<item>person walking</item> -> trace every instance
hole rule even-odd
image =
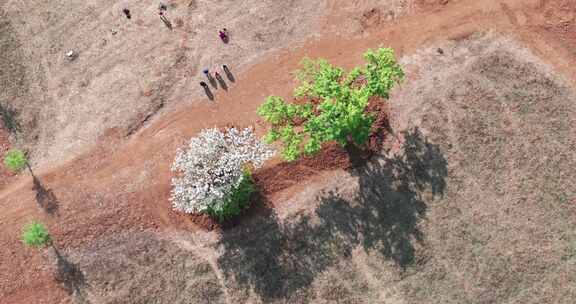
[[[204,90],[204,91],[206,95],[209,99],[209,100],[213,101],[214,100],[214,96],[211,91],[209,87],[206,82],[202,81],[200,84]]]
[[[125,8],[122,11],[125,15],[127,19],[131,19],[131,14],[129,9]]]
[[[225,43],[228,43],[229,39],[228,32],[226,28],[223,28],[223,29],[219,31],[219,36],[221,40]]]
[[[160,18],[165,25],[165,26],[171,30],[172,30],[172,26],[171,22],[167,19],[162,10],[161,12],[160,10],[159,14]]]
[[[219,73],[217,72],[215,72],[214,75],[215,78],[218,82],[221,88],[227,91],[228,89],[228,87],[226,83]]]
[[[211,74],[208,68],[203,70],[204,75],[205,75],[212,86],[216,89],[217,87],[217,82]]]

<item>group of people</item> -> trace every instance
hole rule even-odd
[[[218,88],[218,83],[226,91],[228,87],[224,79],[218,71],[214,71],[214,73],[208,69],[202,70],[208,81],[214,88]],[[208,83],[204,81],[201,81],[200,84],[205,91],[206,95],[212,100],[213,96],[210,90]],[[234,78],[227,65],[222,65],[222,70],[226,75],[229,80],[233,82]]]
[[[227,89],[227,85],[221,75],[216,71],[213,76],[209,69],[205,69],[203,72],[207,78],[214,88],[217,88],[217,81],[223,89]],[[168,10],[166,4],[160,3],[159,8],[159,14],[160,18],[165,25],[170,29],[172,29],[172,24],[166,17],[164,13]],[[228,30],[224,28],[218,31],[218,35],[222,42],[226,44],[229,42],[229,37]],[[210,89],[208,85],[205,81],[201,81],[200,84],[204,89],[209,98],[213,100],[213,95],[211,94]],[[224,72],[227,76],[230,81],[234,81],[233,75],[231,73],[227,65],[223,65],[222,68]],[[131,19],[132,16],[130,10],[127,8],[123,8],[122,11],[127,19]]]

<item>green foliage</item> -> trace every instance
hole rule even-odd
[[[237,216],[241,214],[241,212],[249,206],[251,196],[256,190],[252,177],[251,172],[247,170],[245,170],[242,178],[238,186],[232,190],[232,192],[225,198],[221,204],[212,205],[207,211],[209,215],[221,222]]]
[[[16,149],[12,149],[6,153],[4,160],[4,163],[6,167],[13,171],[20,171],[26,166],[27,162],[25,154],[20,150]]]
[[[380,48],[375,51],[369,50],[364,54],[364,58],[367,62],[364,71],[368,83],[367,85],[370,95],[376,95],[385,98],[389,98],[389,93],[395,84],[400,82],[404,77],[404,73],[400,66],[396,61],[393,50],[389,48]]]
[[[265,139],[268,143],[279,141],[284,145],[282,155],[286,160],[291,161],[298,159],[302,154],[313,155],[321,149],[323,143],[329,141],[335,141],[344,146],[350,144],[361,146],[368,140],[372,124],[375,120],[365,111],[371,96],[378,96],[388,98],[390,90],[403,79],[404,75],[400,65],[396,62],[393,49],[381,48],[375,51],[369,50],[363,55],[367,62],[364,67],[356,67],[346,74],[343,69],[333,66],[323,59],[313,60],[306,58],[301,62],[301,69],[296,72],[296,76],[301,84],[295,90],[294,95],[299,98],[306,98],[309,102],[302,104],[290,104],[280,97],[271,96],[258,108],[257,113],[272,126]]]
[[[42,247],[50,244],[51,238],[47,230],[43,224],[39,223],[31,223],[24,228],[22,235],[22,240],[25,245],[32,247]]]

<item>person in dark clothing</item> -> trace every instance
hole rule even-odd
[[[159,13],[160,18],[165,25],[168,29],[172,30],[172,28],[173,28],[171,23],[166,17],[161,10]]]
[[[202,81],[200,84],[204,90],[204,91],[206,95],[211,101],[214,100],[214,96],[211,91],[209,87],[206,82]]]
[[[209,70],[210,69],[204,69],[203,72],[209,81],[211,85],[215,88],[217,88],[217,82],[211,74]]]
[[[122,11],[125,15],[127,19],[131,19],[131,14],[129,9],[125,8]]]
[[[219,31],[219,36],[224,43],[228,43],[229,39],[228,33],[226,28],[223,28],[223,29]]]

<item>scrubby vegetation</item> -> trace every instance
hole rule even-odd
[[[7,168],[13,171],[19,171],[26,167],[27,163],[27,160],[25,155],[23,151],[16,149],[12,149],[6,153],[4,160],[4,163]]]
[[[23,231],[22,235],[22,239],[23,243],[27,246],[34,247],[43,247],[51,244],[51,238],[46,228],[43,224],[34,222],[26,226]]]
[[[265,139],[268,144],[279,140],[283,146],[282,156],[289,161],[297,160],[302,154],[313,155],[321,149],[323,143],[334,140],[344,146],[351,145],[361,146],[367,141],[374,118],[366,110],[371,97],[376,96],[388,99],[390,90],[403,79],[404,74],[400,66],[396,61],[393,50],[389,48],[382,48],[375,50],[369,50],[364,54],[364,58],[367,62],[364,67],[357,67],[347,73],[341,68],[333,66],[323,59],[314,60],[304,59],[302,63],[302,67],[297,73],[297,78],[300,83],[293,94],[302,102],[294,103],[288,103],[283,98],[276,96],[271,96],[258,108],[257,113],[272,126]]]
[[[249,169],[261,166],[265,160],[273,155],[273,151],[256,137],[251,128],[240,130],[233,127],[224,131],[215,128],[203,130],[197,137],[191,139],[188,149],[178,151],[171,170],[178,173],[172,181],[173,188],[171,198],[174,209],[187,213],[206,213],[221,221],[225,220],[237,215],[248,206],[248,202],[251,194],[255,190]]]

